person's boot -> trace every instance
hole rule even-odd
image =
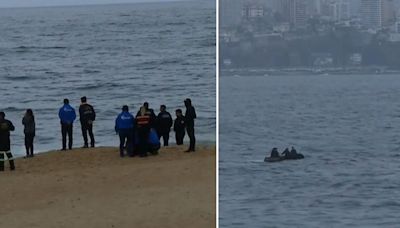
[[[10,170],[15,170],[15,166],[14,161],[12,155],[9,157],[8,157],[10,164]]]
[[[88,148],[88,144],[86,142],[82,148]]]
[[[15,170],[15,167],[14,160],[11,160],[9,161],[10,165],[10,169],[11,171]],[[10,159],[12,159],[11,157]]]
[[[94,148],[95,147],[95,143],[93,142],[91,142],[91,147]]]
[[[4,156],[5,158],[4,154],[5,155],[1,150],[0,152],[0,171],[4,171]]]

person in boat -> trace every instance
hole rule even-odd
[[[283,157],[286,159],[290,159],[290,155],[291,155],[289,150],[287,147],[282,153]]]
[[[271,159],[272,158],[275,158],[280,157],[279,153],[277,149],[278,148],[273,148],[270,154]]]
[[[300,159],[305,157],[301,154],[299,152],[298,154],[295,148],[293,147],[292,146],[290,153],[291,160],[292,159]]]
[[[273,148],[270,153],[270,156],[267,155],[264,160],[266,162],[273,162],[283,160],[283,156],[282,158],[279,153],[277,148]]]

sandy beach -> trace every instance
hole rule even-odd
[[[189,227],[193,228],[202,227],[215,227],[216,221],[216,194],[215,146],[198,146],[196,153],[184,153],[185,147],[172,146],[160,149],[160,155],[143,158],[120,158],[118,148],[77,149],[65,152],[56,151],[40,154],[30,159],[16,159],[16,172],[9,171],[7,161],[5,172],[0,172],[0,184],[1,188],[0,227],[24,228],[29,227],[52,228],[92,227],[99,228],[147,227],[168,228]]]

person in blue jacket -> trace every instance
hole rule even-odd
[[[73,143],[73,123],[76,118],[76,113],[74,108],[69,105],[69,101],[68,99],[64,99],[64,104],[59,110],[59,116],[61,125],[62,139],[62,149],[60,150],[65,151],[66,149],[66,140],[68,134],[68,147],[71,151]]]
[[[130,157],[134,156],[133,155],[133,135],[135,124],[135,119],[131,113],[129,113],[129,109],[127,105],[122,106],[122,112],[120,113],[116,119],[115,124],[115,130],[118,135],[119,133],[120,143],[120,157],[124,157],[124,152],[125,144],[126,142],[127,152]]]

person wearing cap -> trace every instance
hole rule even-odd
[[[76,118],[76,113],[74,108],[69,105],[69,101],[68,99],[64,99],[63,103],[65,104],[59,109],[59,116],[61,125],[62,139],[62,149],[60,150],[64,151],[66,150],[66,146],[67,136],[68,134],[68,147],[71,151],[73,143],[73,123]]]
[[[10,142],[10,131],[14,131],[16,129],[15,128],[11,121],[5,119],[5,114],[4,112],[0,112],[0,171],[4,171],[4,155],[5,153],[9,161],[10,166],[10,170],[15,170],[15,166],[12,153],[11,154],[10,147],[11,149]]]
[[[90,137],[91,147],[95,147],[95,141],[93,131],[93,121],[95,121],[96,115],[95,111],[92,105],[91,105],[87,103],[87,99],[85,96],[81,98],[81,104],[79,108],[80,120],[82,133],[84,141],[84,145],[83,148],[88,148],[88,132]]]
[[[192,105],[191,99],[187,98],[184,102],[186,108],[185,117],[186,130],[189,138],[190,139],[190,143],[189,148],[184,152],[194,152],[195,150],[195,144],[196,140],[195,139],[194,120],[195,119],[197,118],[195,109]]]
[[[159,139],[163,138],[163,140],[164,146],[168,146],[168,145],[170,130],[172,126],[173,122],[172,117],[170,113],[166,111],[166,107],[165,105],[161,105],[160,108],[160,112],[157,117],[157,125],[156,123],[157,128],[157,132]]]
[[[118,135],[119,135],[120,143],[119,150],[120,148],[120,157],[124,157],[124,152],[125,144],[127,150],[128,156],[132,157],[133,155],[133,135],[135,124],[135,119],[133,116],[129,111],[128,105],[124,105],[122,108],[122,112],[120,113],[116,119],[115,124],[115,130]]]

